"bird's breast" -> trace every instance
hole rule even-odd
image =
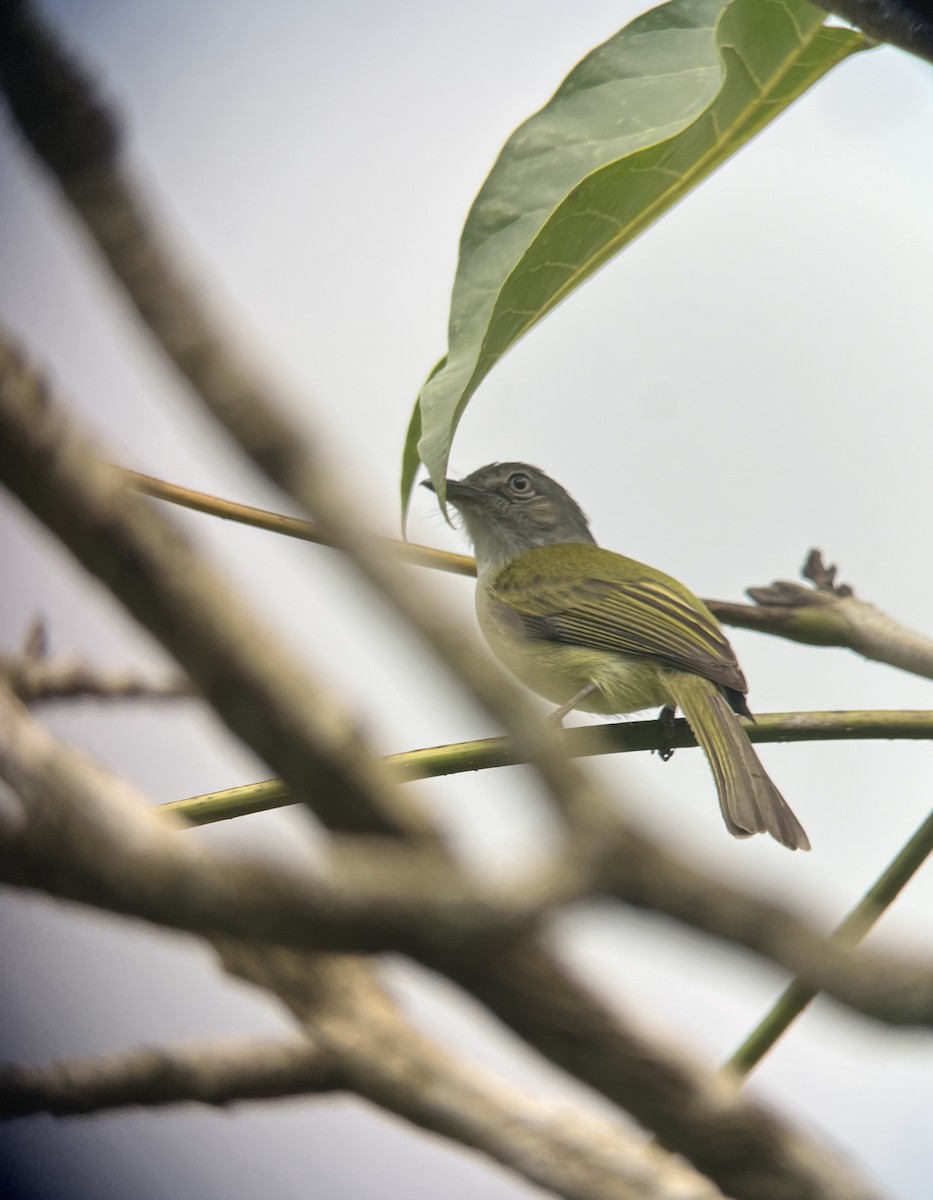
[[[492,651],[502,664],[531,690],[556,704],[563,704],[589,684],[595,684],[598,689],[578,705],[581,710],[605,714],[629,713],[673,703],[666,681],[666,672],[662,665],[648,658],[527,636],[520,614],[494,599],[480,586],[475,594],[479,625]]]

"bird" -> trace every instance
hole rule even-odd
[[[481,467],[460,480],[446,479],[446,499],[458,511],[474,550],[477,568],[476,609],[481,630],[495,656],[528,688],[559,706],[554,715],[560,722],[572,709],[603,714],[627,714],[659,706],[669,715],[679,706],[711,767],[726,828],[738,839],[765,832],[789,849],[811,849],[805,830],[764,769],[738,717],[754,720],[746,702],[747,684],[731,645],[708,607],[677,580],[652,567],[597,545],[583,510],[561,485],[537,467],[521,462],[497,462]]]

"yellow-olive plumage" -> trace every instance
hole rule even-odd
[[[542,472],[524,463],[503,463],[482,468],[460,481],[447,481],[448,499],[461,513],[477,556],[478,582],[476,597],[479,624],[494,653],[526,686],[563,707],[608,714],[633,712],[656,706],[679,706],[710,762],[727,828],[738,838],[765,831],[789,848],[809,849],[807,835],[762,766],[736,715],[751,716],[745,703],[746,682],[729,643],[708,607],[680,583],[656,569],[596,546],[582,511],[564,489]]]

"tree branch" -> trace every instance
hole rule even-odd
[[[141,699],[160,700],[191,697],[196,694],[190,683],[182,678],[166,678],[160,681],[147,679],[127,670],[101,670],[74,659],[48,659],[46,631],[41,621],[35,621],[28,630],[19,655],[0,655],[0,684],[5,684],[25,704],[76,698],[91,698],[103,700]]]
[[[800,712],[761,714],[743,727],[752,742],[761,744],[858,740],[933,740],[933,710],[853,710],[838,712]],[[508,738],[496,737],[419,749],[386,756],[383,761],[391,776],[402,783],[520,764],[522,760]],[[696,748],[696,740],[683,718],[673,722],[668,733],[655,719],[566,728],[563,732],[567,752],[573,758],[669,748]],[[209,824],[297,803],[280,780],[271,779],[164,803],[162,808],[194,825]]]
[[[239,343],[225,338],[157,233],[137,191],[121,168],[118,126],[80,69],[25,4],[17,4],[8,18],[6,41],[0,47],[0,71],[9,72],[8,89],[12,111],[26,139],[51,172],[160,348],[191,387],[196,396],[257,467],[316,522],[323,540],[341,549],[365,581],[419,634],[483,708],[496,718],[517,742],[525,759],[538,771],[559,811],[570,814],[590,788],[543,728],[523,689],[502,670],[493,670],[478,652],[476,636],[448,617],[444,607],[412,585],[389,550],[369,532],[357,508],[356,497],[288,414],[292,406],[246,357]],[[202,684],[183,657],[179,659],[197,682]]]
[[[285,779],[294,793],[305,799],[313,795],[316,808],[338,827],[352,818],[356,830],[396,835],[401,823],[421,838],[429,837],[428,826],[413,806],[394,793],[351,716],[237,594],[233,585],[207,563],[157,510],[123,486],[119,471],[109,466],[55,405],[39,377],[26,366],[0,331],[0,479],[58,536],[85,567],[103,581],[145,628],[149,629],[176,658],[230,728]]]
[[[906,628],[867,602],[859,600],[849,585],[835,583],[836,567],[824,565],[820,550],[812,549],[800,573],[816,585],[811,587],[788,581],[776,581],[767,587],[749,587],[747,593],[759,607],[717,605],[720,610],[727,609],[726,620],[730,623],[775,634],[808,644],[845,647],[864,656],[928,678],[933,678],[933,639]]]
[[[836,1195],[824,1189],[823,1166],[814,1165],[815,1150],[800,1146],[789,1132],[776,1133],[774,1120],[737,1097],[726,1104],[712,1080],[634,1032],[619,1014],[611,1013],[566,973],[542,944],[503,932],[451,939],[424,921],[420,929],[398,930],[398,942],[425,962],[466,986],[531,1044],[626,1108],[738,1196],[755,1194],[735,1144],[748,1146],[761,1170],[793,1182],[794,1195]],[[5,873],[30,871],[32,846],[55,844],[59,858],[58,886],[79,895],[82,887],[101,889],[107,906],[120,912],[141,896],[146,903],[172,907],[165,894],[180,898],[184,928],[207,916],[208,930],[235,929],[238,935],[260,933],[281,943],[320,930],[317,908],[292,911],[295,898],[289,874],[278,868],[265,877],[248,874],[216,895],[216,873],[211,858],[171,834],[153,835],[158,822],[146,809],[136,810],[126,792],[114,793],[104,773],[57,746],[13,700],[0,714],[0,730],[8,731],[8,742],[0,746],[0,770],[26,800],[28,841],[21,827],[0,856]],[[814,935],[774,909],[764,930],[752,930],[754,917],[768,908],[722,887],[710,895],[711,883],[683,866],[681,895],[693,921],[700,899],[706,902],[700,925],[728,921],[735,935],[754,941],[783,932],[782,944],[803,939],[816,954],[824,947]],[[665,861],[649,842],[628,837],[606,850],[629,902],[643,902],[662,890],[653,873]],[[423,906],[432,919],[439,912],[436,899],[429,895]],[[225,864],[228,879],[236,878],[234,865]]]
[[[8,1064],[0,1065],[0,1119],[45,1112],[58,1116],[84,1114],[131,1106],[154,1107],[189,1102],[221,1107],[239,1101],[336,1091],[340,1086],[339,1075],[330,1056],[307,1037],[286,1042],[240,1039],[141,1049],[101,1057],[32,1067]]]
[[[750,587],[746,591],[757,603],[749,605],[711,599],[704,601],[722,623],[807,644],[848,648],[870,659],[933,678],[933,640],[905,627],[867,602],[856,600],[850,586],[832,587],[833,567],[828,588],[824,578],[813,573],[822,562],[819,550],[811,550],[801,572],[818,585],[816,589],[785,581],[777,581],[766,587]],[[299,520],[243,505],[123,469],[126,480],[141,493],[209,514],[331,547],[335,545],[314,522]],[[475,577],[475,560],[470,557],[393,539],[382,539],[382,544],[402,562]]]
[[[933,852],[933,814],[930,814],[885,869],[855,908],[847,916],[831,936],[842,944],[853,946],[859,944]],[[727,1069],[745,1076],[754,1068],[818,994],[817,990],[802,980],[796,978],[782,993],[769,1011],[728,1060]]]
[[[177,485],[125,468],[120,468],[128,485],[143,494],[193,510],[282,535],[334,548],[336,543],[328,539],[315,522],[286,516],[224,499]],[[457,554],[396,539],[383,538],[382,542],[403,562],[475,577],[475,561],[471,556]]]
[[[34,146],[53,170],[160,342],[212,410],[265,471],[317,518],[324,533],[349,554],[363,575],[414,624],[512,734],[522,754],[535,762],[574,833],[574,845],[594,855],[610,808],[594,784],[563,760],[517,688],[478,668],[471,639],[448,627],[396,572],[384,549],[363,533],[341,486],[315,453],[304,448],[281,405],[264,402],[267,391],[258,376],[224,346],[148,228],[148,222],[116,169],[116,133],[77,72],[20,3],[7,11],[4,58],[14,57],[14,111]],[[513,936],[480,946],[471,941],[459,952],[435,939],[423,947],[424,960],[442,963],[529,1041],[646,1121],[660,1125],[666,1142],[703,1164],[726,1191],[738,1198],[768,1196],[810,1200],[869,1196],[869,1190],[843,1175],[831,1159],[705,1074],[637,1037],[579,984],[540,941]],[[207,627],[207,665],[188,635],[195,632],[170,590],[147,596],[132,585],[125,589],[130,609],[143,615],[172,649],[219,710],[249,745],[262,744],[268,762],[288,761],[282,777],[310,797],[323,782],[321,806],[329,823],[346,827],[348,810],[359,829],[425,834],[431,827],[419,816],[403,821],[377,774],[352,770],[362,745],[346,721],[319,714],[323,730],[307,715],[311,690],[274,656],[278,647],[262,642],[256,662],[237,638],[226,645]],[[0,427],[0,451],[19,491],[49,525],[119,592],[121,572],[104,548],[117,532],[118,555],[157,569],[145,584],[157,588],[161,571],[176,565],[142,553],[143,542],[116,515],[114,476],[97,477],[91,455],[77,464],[64,428],[32,401],[19,408],[14,449],[6,451],[8,429]],[[63,514],[74,483],[83,502],[85,472],[93,478],[106,520],[102,527],[92,504],[84,525]],[[254,669],[218,676],[221,649],[237,650]],[[17,456],[23,449],[39,483],[20,478]],[[266,970],[288,952],[265,950],[259,964]],[[202,615],[201,598],[186,588],[180,593]],[[273,681],[258,673],[270,657],[275,663]],[[28,434],[30,422],[40,426],[39,446]],[[283,667],[291,688],[275,687]],[[305,758],[310,752],[316,770],[310,779]],[[16,386],[30,393],[21,373]]]
[[[722,1195],[709,1182],[684,1165],[642,1141],[623,1126],[574,1108],[541,1102],[445,1050],[415,1031],[366,964],[346,957],[301,955],[287,950],[260,950],[245,943],[222,943],[219,948],[225,969],[277,995],[333,1060],[346,1089],[417,1126],[476,1149],[526,1179],[571,1200],[704,1200]]]
[[[178,836],[182,824],[153,807],[127,783],[84,756],[56,742],[12,696],[0,689],[0,775],[23,801],[19,815],[0,828],[0,880],[188,932],[256,939],[307,949],[402,950],[427,924],[433,937],[459,941],[475,932],[488,936],[524,926],[562,895],[560,878],[518,879],[504,887],[480,886],[466,879],[445,856],[417,846],[395,843],[390,839],[343,839],[329,846],[320,869],[213,855],[197,843]]]

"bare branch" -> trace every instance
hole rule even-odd
[[[174,1046],[38,1067],[0,1066],[0,1117],[46,1112],[64,1116],[133,1105],[154,1106],[183,1102],[225,1106],[238,1101],[350,1090],[422,1128],[478,1150],[524,1178],[570,1200],[716,1200],[722,1194],[706,1180],[636,1136],[624,1126],[542,1100],[507,1085],[418,1035],[356,964],[352,1005],[346,1005],[338,1021],[318,1008],[322,979],[340,972],[346,998],[348,965],[334,959],[308,963],[312,997],[301,1006],[309,1038],[284,1042],[242,1040]],[[241,947],[236,951],[241,973],[249,978],[248,962],[257,964],[262,955]],[[266,989],[275,992],[276,971],[255,971]],[[298,1007],[294,965],[287,986],[294,1007]]]
[[[833,933],[833,938],[845,945],[858,945],[933,852],[933,814],[930,814],[896,855],[862,899]],[[795,979],[782,993],[769,1011],[733,1054],[726,1065],[730,1070],[746,1076],[787,1030],[818,994],[817,990],[800,979]]]
[[[757,607],[714,602],[711,606],[718,617],[726,623],[780,636],[807,644],[844,647],[864,656],[928,678],[933,678],[933,639],[903,626],[871,604],[858,599],[849,585],[835,583],[836,568],[824,566],[819,550],[811,550],[800,573],[817,586],[811,587],[788,581],[775,581],[770,585],[745,589]]]
[[[560,1026],[562,1046],[545,1050],[553,1060],[573,1058],[576,1074],[580,1055],[590,1048],[591,1070],[578,1076],[596,1084],[606,1096],[635,1093],[643,1086],[650,1095],[629,1111],[645,1111],[662,1096],[673,1105],[678,1141],[688,1140],[694,1154],[703,1159],[703,1141],[714,1172],[728,1179],[720,1184],[725,1194],[775,1200],[866,1200],[874,1194],[825,1155],[740,1095],[733,1081],[718,1078],[610,1016],[597,1003],[577,1004],[578,993],[566,989],[548,953],[526,944],[526,953],[491,954],[490,971],[475,962],[478,973],[511,991],[508,978],[516,969],[528,984],[542,988],[525,992],[518,1003],[530,1003],[528,1018],[533,1025]],[[519,1151],[525,1174],[536,1168],[536,1144],[531,1139],[535,1127],[510,1120],[489,1122],[485,1096],[463,1091],[464,1071],[399,1022],[361,963],[344,959],[320,960],[318,964],[284,949],[257,957],[248,946],[232,945],[220,948],[226,968],[273,991],[335,1052],[355,1091],[423,1125],[427,1114],[431,1128],[478,1146],[468,1133],[471,1126],[504,1150],[512,1166]],[[606,1043],[591,1041],[595,1013],[603,1019]],[[629,1159],[629,1140],[622,1135],[615,1145],[623,1159]],[[460,1092],[456,1104],[451,1103],[450,1084]],[[567,1162],[575,1176],[579,1162],[575,1156]],[[490,1006],[502,1016],[502,1004]],[[612,1140],[602,1144],[612,1154]]]
[[[330,1056],[308,1038],[295,1038],[290,1043],[242,1039],[150,1048],[75,1061],[53,1063],[39,1067],[0,1064],[0,1118],[39,1113],[75,1115],[131,1106],[152,1107],[187,1102],[223,1107],[237,1101],[335,1091],[340,1085]]]
[[[635,1033],[618,1013],[610,1013],[563,969],[540,943],[518,940],[507,928],[466,938],[468,911],[461,911],[453,940],[432,922],[443,912],[444,879],[456,879],[447,864],[426,883],[420,921],[410,902],[399,925],[397,899],[391,893],[376,897],[362,878],[379,860],[366,860],[366,871],[348,873],[341,886],[321,893],[320,881],[281,869],[241,863],[220,863],[159,826],[154,814],[131,805],[133,799],[102,771],[60,747],[12,699],[0,712],[0,730],[7,731],[0,749],[0,770],[25,799],[28,817],[0,849],[0,867],[7,878],[29,878],[37,862],[55,855],[49,878],[56,891],[187,928],[229,931],[293,944],[326,943],[327,931],[342,927],[345,945],[353,935],[353,919],[342,900],[359,916],[360,895],[369,897],[367,936],[375,932],[463,984],[532,1044],[627,1109],[738,1196],[754,1194],[735,1154],[736,1143],[752,1148],[761,1170],[791,1180],[801,1195],[834,1195],[833,1191],[808,1191],[827,1169],[814,1149],[797,1147],[795,1137],[736,1095],[726,1104],[716,1081]],[[775,909],[765,930],[754,928],[752,916],[738,921],[735,912],[761,914],[766,908],[722,887],[710,897],[711,882],[682,866],[683,888],[692,915],[704,898],[708,924],[728,921],[737,936],[757,941],[781,930],[785,938],[806,939],[814,954],[826,947],[814,936]],[[655,885],[653,867],[667,865],[652,845],[627,836],[606,851],[629,902],[643,899]]]
[[[191,684],[183,678],[147,679],[129,670],[100,670],[76,659],[58,658],[51,660],[47,657],[46,631],[41,621],[35,621],[27,633],[19,655],[0,655],[0,679],[25,704],[76,698],[92,698],[102,700],[144,699],[159,700],[193,697],[196,693]]]
[[[421,838],[429,838],[429,827],[411,802],[394,794],[351,715],[241,599],[230,582],[208,564],[155,508],[123,486],[120,472],[103,461],[51,400],[39,377],[31,372],[0,332],[0,478],[174,655],[229,727],[287,780],[294,793],[306,799],[313,795],[316,808],[338,828],[349,821],[356,830],[397,834],[402,825]]]
[[[57,743],[12,696],[0,689],[0,774],[23,800],[21,818],[0,829],[0,880],[189,932],[254,938],[307,949],[401,950],[429,924],[432,936],[458,941],[476,931],[487,936],[526,925],[555,894],[548,881],[517,880],[506,888],[472,886],[443,854],[385,839],[347,839],[332,846],[319,871],[239,857],[222,858],[178,834],[182,826],[117,777],[79,753]]]

